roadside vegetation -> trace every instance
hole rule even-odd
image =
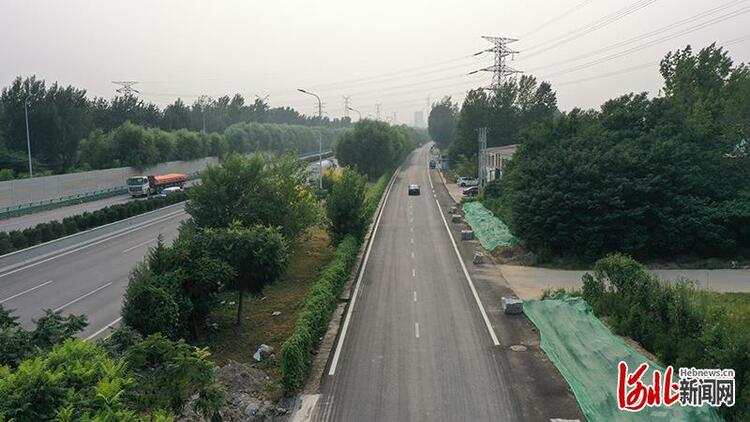
[[[651,98],[645,93],[632,93],[605,102],[599,111],[575,109],[561,114],[555,109],[554,93],[545,82],[538,86],[526,77],[504,84],[497,93],[471,92],[458,113],[457,129],[447,150],[453,166],[465,169],[476,162],[476,135],[465,129],[489,126],[488,147],[519,143],[518,150],[501,177],[488,185],[479,198],[535,253],[540,263],[576,263],[585,266],[612,252],[624,252],[646,261],[675,262],[704,262],[711,257],[750,263],[750,144],[750,70],[744,64],[734,64],[725,50],[713,45],[696,52],[690,47],[667,54],[658,67],[665,81],[660,96]],[[449,103],[435,105],[436,116],[457,115]]]
[[[325,332],[343,286],[347,282],[366,230],[393,170],[416,145],[416,134],[377,124],[394,148],[386,167],[371,175],[373,184],[350,168],[328,176],[330,184],[324,194],[325,210],[317,203],[314,190],[307,182],[303,164],[294,157],[264,154],[230,155],[206,171],[200,184],[187,191],[189,219],[181,225],[178,237],[170,246],[159,240],[143,262],[132,270],[124,299],[121,325],[104,340],[88,342],[75,338],[86,326],[85,316],[63,317],[48,310],[34,331],[23,331],[9,312],[0,309],[0,420],[82,420],[169,421],[188,414],[218,421],[229,397],[218,377],[216,363],[227,364],[236,359],[247,364],[260,343],[275,345],[280,356],[264,354],[254,370],[262,369],[268,376],[260,394],[263,400],[277,400],[302,384],[319,337]],[[346,142],[362,143],[368,135],[362,129]]]
[[[596,262],[592,274],[586,274],[583,279],[582,296],[592,307],[595,314],[606,321],[615,333],[632,338],[649,351],[655,354],[662,363],[676,367],[715,368],[730,368],[735,370],[736,396],[735,406],[717,409],[723,417],[731,421],[745,421],[750,419],[750,333],[747,326],[750,321],[750,295],[739,293],[719,293],[697,289],[691,281],[669,282],[652,275],[647,269],[630,257],[615,253]]]
[[[0,232],[0,255],[2,255],[97,227],[144,213],[183,201],[187,198],[185,192],[175,192],[163,197],[155,197],[144,200],[136,200],[121,204],[111,205],[98,210],[63,218],[62,221],[54,220],[21,230],[5,231]]]
[[[212,156],[221,157],[232,152],[247,153],[261,150],[281,153],[318,151],[318,132],[322,133],[325,148],[330,148],[343,129],[351,126],[350,118],[334,119],[305,116],[288,107],[271,108],[261,98],[247,105],[245,98],[238,94],[216,98],[200,97],[192,104],[186,104],[180,99],[162,109],[131,95],[118,96],[110,100],[94,97],[90,99],[84,89],[52,83],[31,76],[26,78],[18,77],[0,92],[0,181],[28,176],[24,103],[28,100],[28,113],[31,139],[34,149],[34,176],[125,166],[141,167],[172,160],[186,160]]]

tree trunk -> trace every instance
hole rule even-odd
[[[244,292],[242,288],[239,289],[238,307],[236,325],[241,325],[241,323],[243,304]]]

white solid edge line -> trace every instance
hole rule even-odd
[[[87,337],[86,340],[90,340],[96,337],[106,330],[110,328],[122,320],[122,317],[120,317],[106,325],[102,328],[94,333]]]
[[[451,232],[448,224],[441,210],[439,202],[435,199],[436,204],[440,215],[450,239],[454,250],[462,268],[463,272],[478,306],[484,321],[492,339],[494,345],[499,347],[500,343],[493,329],[482,303],[480,299],[464,262],[457,247],[457,245]],[[428,169],[428,178],[432,186],[431,176]]]
[[[27,251],[34,249],[70,238],[83,235],[87,233],[99,230],[116,224],[121,223],[162,211],[168,208],[175,207],[179,205],[184,205],[186,201],[182,201],[177,203],[173,204],[140,214],[92,228],[84,231],[79,232],[55,239],[5,254],[0,256],[0,258],[5,258]]]
[[[74,299],[67,303],[55,309],[54,308],[54,312],[58,312],[73,304],[74,304],[83,299],[113,284],[112,282],[109,282],[75,299]]]
[[[53,280],[48,280],[50,281],[45,282],[34,287],[30,288],[4,299],[0,300],[0,304],[2,304],[6,302],[16,298],[30,292],[47,285],[53,282]]]
[[[387,189],[382,207],[380,208],[377,220],[375,224],[359,274],[356,283],[355,289],[351,297],[351,302],[349,305],[339,339],[334,354],[328,374],[330,376],[334,375],[351,318],[361,284],[362,279],[366,271],[366,268],[374,241],[388,200],[390,195],[391,189],[396,179],[394,175]],[[401,170],[399,166],[395,174]]]
[[[100,240],[89,243],[81,242],[85,245],[57,254],[53,255],[45,259],[40,260],[24,266],[18,267],[10,271],[0,274],[0,278],[10,275],[15,273],[47,262],[96,245],[105,242],[109,240],[129,234],[139,229],[163,222],[177,216],[184,211],[178,211],[150,221],[144,224],[127,228],[128,230],[117,232],[113,235],[109,235],[98,238]]]
[[[157,240],[157,238],[153,238],[135,245],[126,249],[122,251],[123,254],[138,248],[142,246],[146,245],[156,240]]]

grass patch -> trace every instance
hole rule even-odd
[[[200,345],[210,347],[213,361],[223,366],[229,359],[244,363],[256,363],[252,356],[261,344],[267,344],[273,347],[275,357],[265,360],[257,366],[267,372],[270,379],[264,394],[268,400],[276,400],[281,397],[281,347],[293,331],[310,289],[316,280],[320,269],[332,260],[334,250],[331,246],[329,234],[323,227],[314,227],[293,244],[288,269],[284,276],[277,282],[265,288],[262,295],[247,296],[243,314],[243,324],[239,327],[235,325],[237,296],[235,292],[227,292],[221,299],[226,302],[218,306],[210,319],[218,324],[216,331],[200,333]],[[273,311],[281,311],[281,316],[272,316]]]

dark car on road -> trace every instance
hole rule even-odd
[[[433,158],[433,160],[430,160],[429,164],[429,168],[434,169],[436,168],[436,162]]]
[[[420,186],[416,184],[410,184],[408,188],[408,195],[412,196],[415,195],[420,195]]]

